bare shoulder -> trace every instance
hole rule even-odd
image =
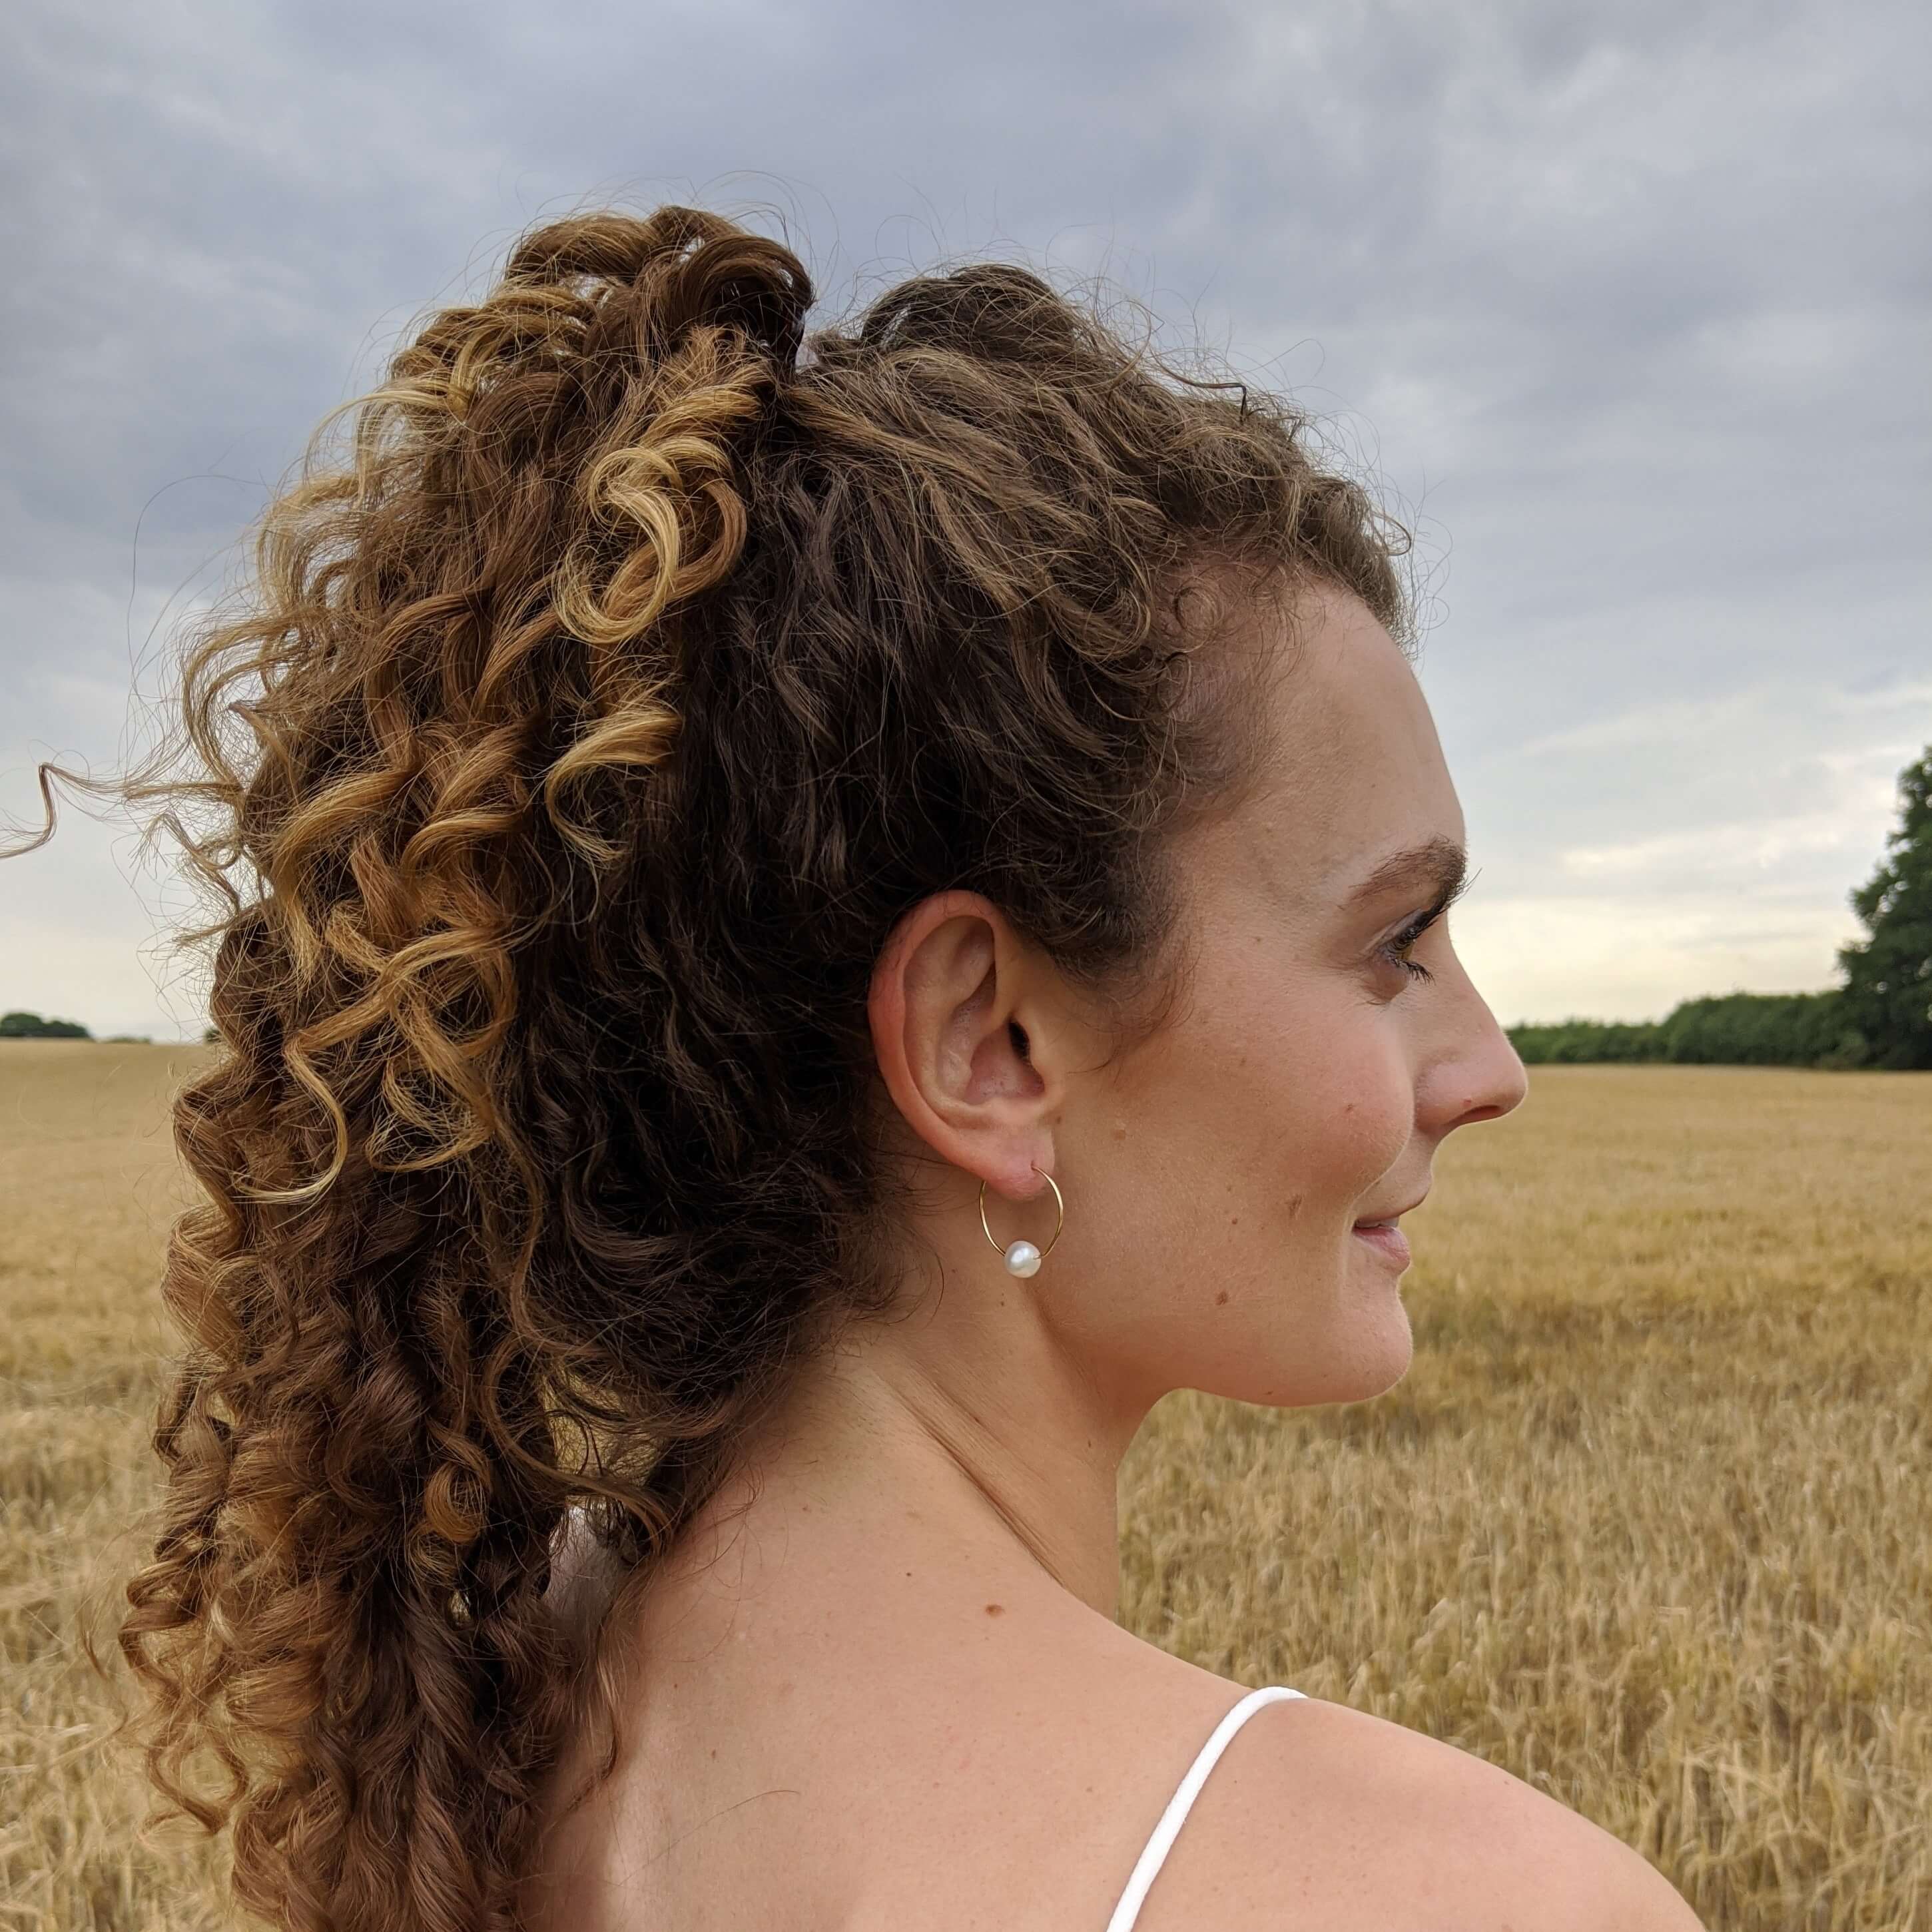
[[[1579,1814],[1474,1754],[1348,1707],[1312,1698],[1264,1706],[1205,1786],[1149,1898],[1138,1932],[1186,1932],[1207,1922],[1239,1932],[1284,1932],[1289,1926],[1373,1927],[1400,1932],[1702,1932],[1700,1922],[1676,1890],[1639,1854]]]

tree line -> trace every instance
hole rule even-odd
[[[1848,896],[1868,934],[1836,952],[1843,984],[1820,992],[1765,995],[1741,992],[1683,1001],[1660,1022],[1618,1024],[1574,1018],[1557,1024],[1522,1024],[1505,1030],[1523,1062],[1663,1061],[1898,1070],[1932,1069],[1932,746],[1899,776],[1902,818],[1873,877]]]

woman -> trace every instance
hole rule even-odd
[[[155,1437],[169,1486],[154,1559],[131,1583],[122,1644],[152,1694],[152,1774],[209,1826],[232,1825],[239,1896],[276,1924],[350,1932],[640,1928],[1688,1928],[1695,1919],[1646,1862],[1574,1814],[1468,1754],[1283,1685],[1254,1696],[1117,1626],[1116,1468],[1149,1408],[1180,1387],[1281,1408],[1372,1398],[1409,1364],[1400,1232],[1446,1135],[1518,1105],[1523,1069],[1454,956],[1442,916],[1463,882],[1462,817],[1410,663],[1393,535],[1356,488],[1315,463],[1286,404],[1178,377],[1022,270],[985,266],[906,281],[852,326],[803,337],[808,278],[786,248],[706,213],[578,216],[526,235],[485,301],[434,314],[359,410],[352,460],[309,466],[266,514],[254,585],[196,643],[182,689],[199,777],[135,787],[214,808],[188,850],[224,892],[212,1008],[226,1050],[179,1096],[177,1142],[212,1199],[176,1228],[166,1292],[192,1342]],[[238,1790],[200,1792],[188,1754],[208,1744]]]

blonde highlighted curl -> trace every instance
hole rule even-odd
[[[788,248],[710,214],[592,212],[536,228],[481,303],[432,314],[385,380],[326,424],[262,517],[251,582],[190,638],[182,670],[184,766],[158,764],[120,787],[178,839],[220,915],[182,943],[210,944],[220,1052],[178,1091],[179,1154],[207,1196],[172,1228],[164,1298],[187,1339],[153,1436],[166,1478],[152,1561],[128,1584],[119,1642],[146,1696],[150,1776],[170,1804],[231,1834],[241,1904],[301,1932],[506,1932],[532,1852],[540,1785],[577,1728],[616,1718],[594,1631],[579,1636],[550,1588],[574,1519],[635,1592],[730,1468],[748,1422],[844,1324],[886,1313],[897,1286],[886,1258],[896,1196],[867,1124],[874,1117],[866,995],[873,962],[902,914],[937,891],[981,890],[1124,1016],[1159,988],[1180,929],[1160,834],[1230,794],[1267,754],[1245,725],[1230,628],[1188,592],[1202,578],[1357,592],[1405,639],[1400,532],[1306,448],[1306,424],[1286,402],[1186,376],[1017,267],[914,277],[856,320],[806,335],[807,274]],[[352,416],[345,455],[326,454],[324,432]]]

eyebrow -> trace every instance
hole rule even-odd
[[[1447,898],[1459,892],[1466,881],[1468,856],[1466,848],[1445,835],[1438,835],[1418,844],[1402,849],[1384,858],[1349,895],[1346,904],[1352,908],[1420,883],[1435,884],[1439,896]]]

